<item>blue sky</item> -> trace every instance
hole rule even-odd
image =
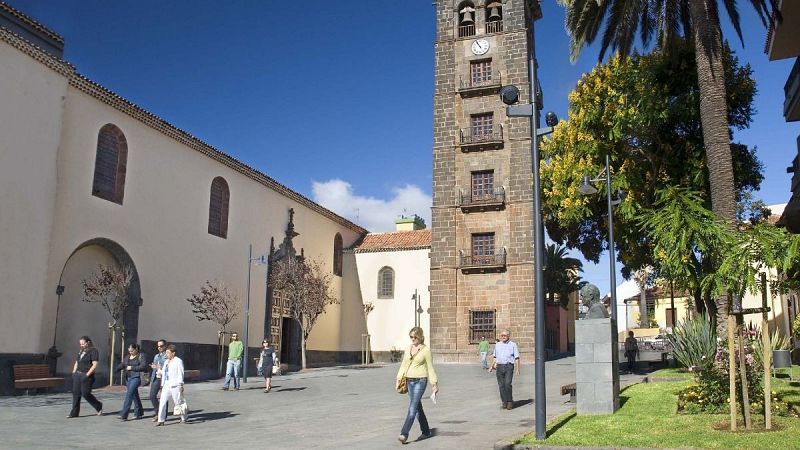
[[[243,0],[228,2],[208,1],[7,0],[12,5],[65,37],[65,56],[82,74],[320,203],[374,231],[389,230],[396,215],[406,213],[430,217],[433,76],[435,27],[433,2],[375,0],[363,2],[298,1],[290,2]],[[785,171],[795,154],[800,125],[782,120],[783,88],[793,60],[769,62],[763,51],[766,32],[746,1],[740,3],[746,45],[744,49],[727,24],[725,32],[743,62],[753,65],[759,90],[755,105],[757,112],[751,129],[736,133],[736,139],[758,147],[758,156],[764,163],[765,180],[757,196],[769,204],[788,202],[790,177]],[[567,95],[581,74],[597,62],[596,48],[586,49],[576,64],[570,64],[563,10],[552,0],[543,0],[544,18],[537,23],[537,52],[546,108],[566,119]],[[588,264],[584,275],[604,292],[608,290],[607,258],[598,265]]]

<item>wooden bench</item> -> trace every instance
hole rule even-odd
[[[198,378],[200,375],[200,370],[184,370],[184,380],[190,380]]]
[[[572,383],[570,384],[562,385],[560,388],[561,396],[569,394],[570,396],[570,402],[575,404],[576,400],[576,394],[577,388],[576,383]]]
[[[32,389],[56,387],[63,387],[65,382],[64,378],[54,377],[50,377],[49,370],[49,366],[45,364],[27,364],[23,365],[13,365],[15,389],[25,389],[27,395],[27,390]]]

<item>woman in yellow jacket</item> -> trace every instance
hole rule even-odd
[[[431,437],[431,432],[420,401],[429,381],[432,385],[433,394],[438,392],[438,379],[432,363],[432,357],[430,349],[424,345],[424,333],[420,327],[413,327],[409,333],[412,345],[405,354],[397,374],[396,380],[397,386],[404,375],[406,377],[410,402],[407,415],[398,440],[405,445],[416,416],[418,418],[422,434],[421,439]]]

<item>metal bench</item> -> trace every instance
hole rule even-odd
[[[560,389],[561,395],[565,395],[570,394],[570,403],[576,403],[576,396],[577,386],[575,382],[570,384],[562,385]]]
[[[29,389],[47,388],[54,387],[63,387],[65,382],[64,378],[56,377],[51,377],[49,371],[49,366],[45,364],[27,364],[23,365],[13,365],[15,389],[25,389],[27,394]]]

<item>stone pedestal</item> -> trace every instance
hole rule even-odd
[[[619,364],[617,329],[616,322],[609,318],[579,320],[575,322],[576,350],[576,360],[577,414],[607,414],[614,413],[619,407],[619,383],[618,362]]]

